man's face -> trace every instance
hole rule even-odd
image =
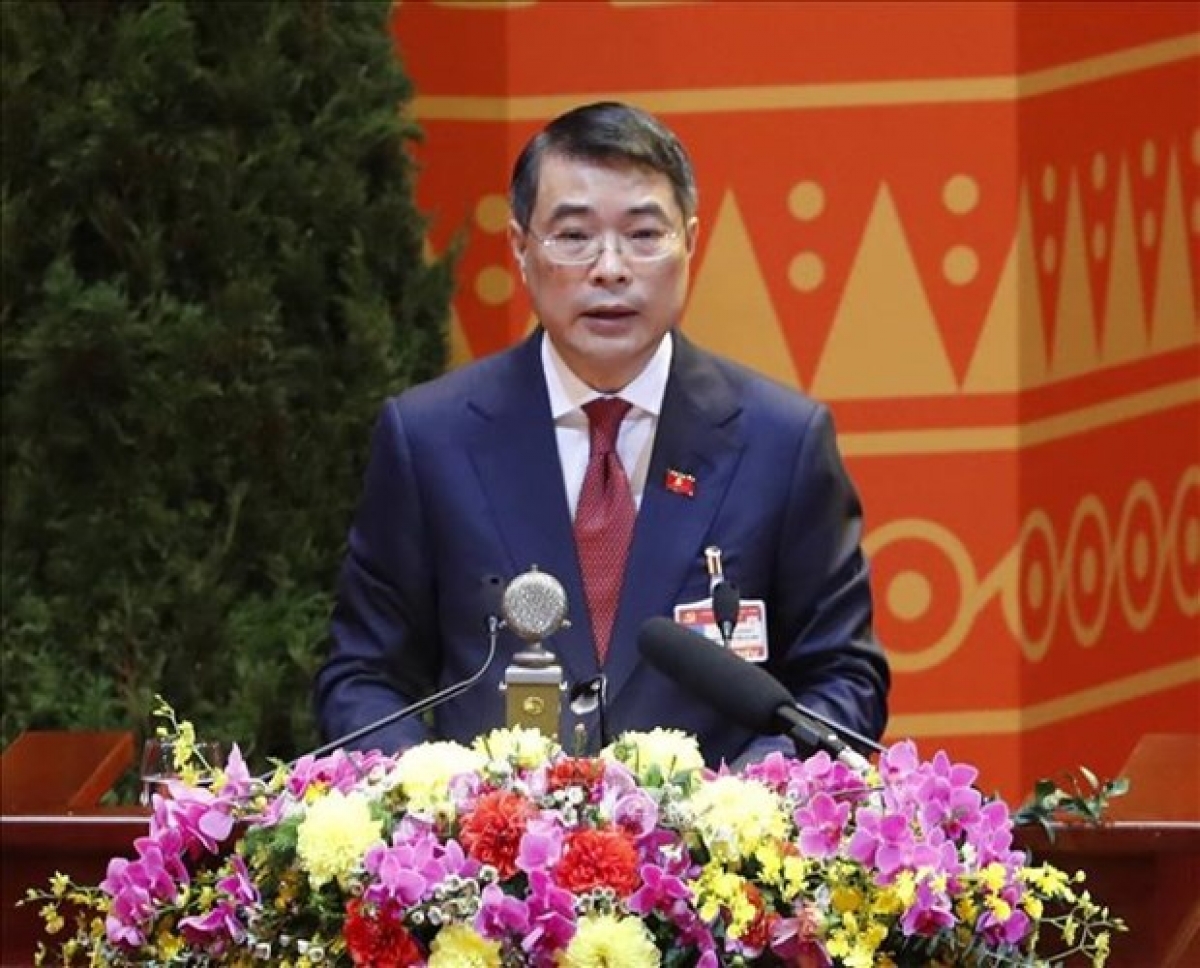
[[[529,233],[513,221],[509,227],[510,240],[537,315],[549,338],[573,372],[595,389],[615,392],[630,382],[649,361],[664,334],[679,321],[686,295],[690,261],[695,245],[697,221],[694,217],[685,224],[667,175],[640,167],[569,159],[550,153],[542,159]],[[605,236],[606,246],[593,262],[581,265],[557,265],[539,239],[580,233]],[[632,261],[618,247],[623,238],[653,232],[678,232],[678,236],[668,256],[651,262]]]

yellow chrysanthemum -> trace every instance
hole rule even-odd
[[[297,856],[315,889],[332,880],[344,880],[360,862],[367,848],[380,840],[382,829],[380,820],[372,816],[368,799],[361,793],[344,794],[332,790],[327,796],[312,805],[297,828]]]
[[[705,784],[690,797],[688,805],[693,814],[695,827],[712,856],[723,861],[735,862],[752,855],[770,841],[782,839],[788,834],[788,823],[782,798],[761,783],[731,775],[717,778]]]
[[[436,812],[448,805],[449,782],[457,775],[479,771],[485,765],[486,759],[482,754],[454,742],[432,742],[413,747],[403,753],[397,762],[394,778],[408,800],[410,810],[420,812]]]
[[[428,963],[429,968],[501,968],[500,943],[483,938],[469,925],[456,923],[447,926],[434,938]]]
[[[512,727],[505,729],[496,729],[483,736],[476,738],[472,745],[472,749],[488,760],[507,762],[522,768],[533,768],[545,762],[560,751],[560,745],[535,728]]]
[[[648,732],[625,733],[601,752],[603,757],[623,764],[636,775],[640,783],[650,783],[664,779],[685,780],[689,788],[698,785],[704,761],[696,739],[678,730],[656,728]]]
[[[559,961],[562,968],[657,968],[661,963],[661,956],[642,920],[633,917],[619,918],[609,915],[586,916],[579,921],[577,932]]]

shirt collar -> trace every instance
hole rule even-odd
[[[553,418],[557,420],[572,411],[579,410],[590,401],[605,395],[591,388],[573,372],[562,358],[547,335],[543,334],[541,345],[541,359]],[[637,408],[656,417],[660,415],[673,353],[673,340],[669,331],[663,337],[654,354],[638,376],[616,394]]]

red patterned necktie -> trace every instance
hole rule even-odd
[[[590,437],[589,459],[575,514],[574,532],[598,659],[602,665],[608,650],[624,575],[625,563],[633,532],[636,510],[630,485],[616,449],[619,427],[631,404],[618,398],[598,398],[583,407],[589,419]]]

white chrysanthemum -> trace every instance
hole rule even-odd
[[[661,954],[655,945],[652,937],[641,919],[632,917],[619,918],[609,915],[600,915],[580,918],[577,931],[559,961],[562,968],[657,968],[661,963]]]
[[[704,761],[696,739],[681,731],[657,728],[648,732],[631,732],[623,734],[600,754],[607,759],[621,763],[634,773],[641,784],[653,784],[685,773],[698,780]]]
[[[535,768],[560,752],[561,748],[555,741],[547,737],[539,730],[533,728],[511,727],[503,729],[496,729],[475,739],[472,749],[493,762],[506,762],[520,768]]]
[[[479,772],[486,762],[482,755],[460,744],[452,742],[431,742],[410,748],[399,757],[393,778],[408,799],[410,811],[434,813],[449,806],[449,786],[451,779],[462,774]]]
[[[382,825],[380,820],[372,815],[368,798],[360,792],[345,794],[334,790],[312,803],[297,828],[297,854],[301,865],[308,873],[310,881],[315,890],[331,880],[344,881],[359,865],[367,849],[382,840]]]
[[[781,797],[759,782],[732,775],[715,778],[698,789],[689,799],[687,805],[692,815],[692,824],[715,859],[734,861],[750,856],[768,842],[786,837],[789,829],[785,806]]]

